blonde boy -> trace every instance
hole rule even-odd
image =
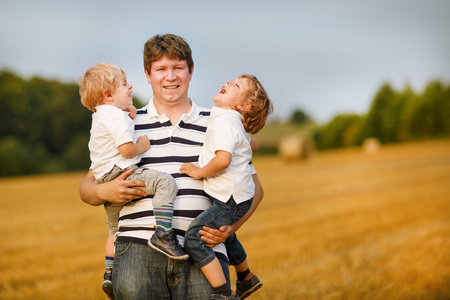
[[[174,179],[169,174],[137,166],[141,159],[141,154],[150,149],[150,140],[146,135],[136,138],[134,131],[134,125],[130,111],[135,114],[136,110],[132,102],[132,85],[127,83],[125,71],[114,65],[102,63],[92,65],[79,80],[81,101],[84,106],[93,111],[91,133],[89,147],[92,164],[92,169],[97,183],[104,183],[112,180],[128,169],[134,169],[133,173],[126,180],[139,180],[145,182],[146,187],[137,187],[149,195],[153,195],[153,205],[157,228],[155,233],[148,242],[151,247],[174,259],[188,260],[188,255],[182,250],[172,229],[173,202],[178,190]],[[108,219],[109,234],[105,251],[105,259],[106,269],[102,288],[109,297],[113,298],[111,278],[114,254],[114,235],[118,230],[119,213],[124,204],[118,204],[108,202],[104,204]]]
[[[205,247],[205,242],[201,242],[199,231],[205,226],[218,229],[223,225],[230,225],[235,223],[246,214],[252,204],[255,188],[252,178],[252,170],[249,164],[252,156],[252,140],[249,134],[256,134],[264,127],[267,117],[273,111],[273,106],[264,88],[255,76],[245,74],[232,81],[228,81],[213,98],[216,106],[211,109],[211,119],[206,132],[205,141],[199,159],[200,168],[191,163],[183,164],[180,170],[180,174],[186,174],[197,179],[203,178],[205,192],[209,195],[213,203],[211,207],[198,216],[191,224],[185,236],[185,248],[193,262],[201,269],[213,288],[211,299],[235,299],[226,283],[226,279],[219,262],[211,248]],[[246,253],[234,234],[227,239],[225,243],[231,264],[235,265],[238,277],[236,288],[237,295],[243,299],[247,297],[263,285],[258,278],[250,272],[246,258]]]

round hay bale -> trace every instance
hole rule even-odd
[[[301,159],[305,160],[309,158],[314,152],[315,146],[314,148],[314,143],[311,137],[307,136],[302,136],[297,135],[285,137],[281,139],[278,146],[279,154],[282,158],[290,160]]]
[[[368,154],[373,154],[377,153],[380,149],[381,145],[378,139],[376,138],[368,138],[364,140],[362,147],[364,152]]]

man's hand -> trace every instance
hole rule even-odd
[[[106,183],[98,184],[98,194],[100,198],[105,199],[110,202],[117,203],[126,203],[136,199],[144,197],[148,194],[143,191],[132,187],[145,187],[145,183],[141,181],[130,180],[126,180],[127,177],[132,174],[134,170],[131,169],[124,172],[112,181]]]
[[[227,226],[225,225],[220,227],[220,229],[215,229],[205,226],[199,232],[202,236],[201,239],[206,242],[206,246],[210,248],[214,247],[221,243],[225,242],[226,239],[235,232],[233,225]]]

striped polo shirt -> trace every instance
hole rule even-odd
[[[201,108],[191,101],[192,105],[190,112],[181,116],[179,123],[173,126],[166,115],[159,115],[155,107],[152,99],[147,106],[139,110],[134,120],[136,137],[146,135],[150,138],[151,147],[142,156],[141,166],[171,174],[175,179],[179,190],[174,203],[174,215],[172,225],[181,245],[184,245],[184,236],[190,224],[201,212],[210,207],[211,203],[203,189],[203,182],[184,175],[179,174],[179,169],[183,163],[191,162],[198,165],[198,159],[202,148],[211,109]],[[116,235],[116,240],[132,242],[146,245],[155,230],[156,226],[152,203],[152,196],[133,201],[124,206],[120,212],[119,229]],[[225,246],[222,244],[215,247],[215,251],[226,255]]]

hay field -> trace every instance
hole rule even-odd
[[[322,152],[306,162],[286,162],[276,157],[256,157],[254,161],[265,190],[265,197],[255,215],[244,226],[238,234],[248,253],[251,269],[264,281],[264,287],[248,299],[450,299],[450,140],[435,141],[385,146],[376,154],[368,155],[357,149]],[[102,207],[92,207],[82,203],[78,197],[78,185],[85,173],[46,175],[0,180],[1,203],[0,214],[0,299],[106,299],[99,287],[104,269],[103,250],[106,233],[105,216]]]

